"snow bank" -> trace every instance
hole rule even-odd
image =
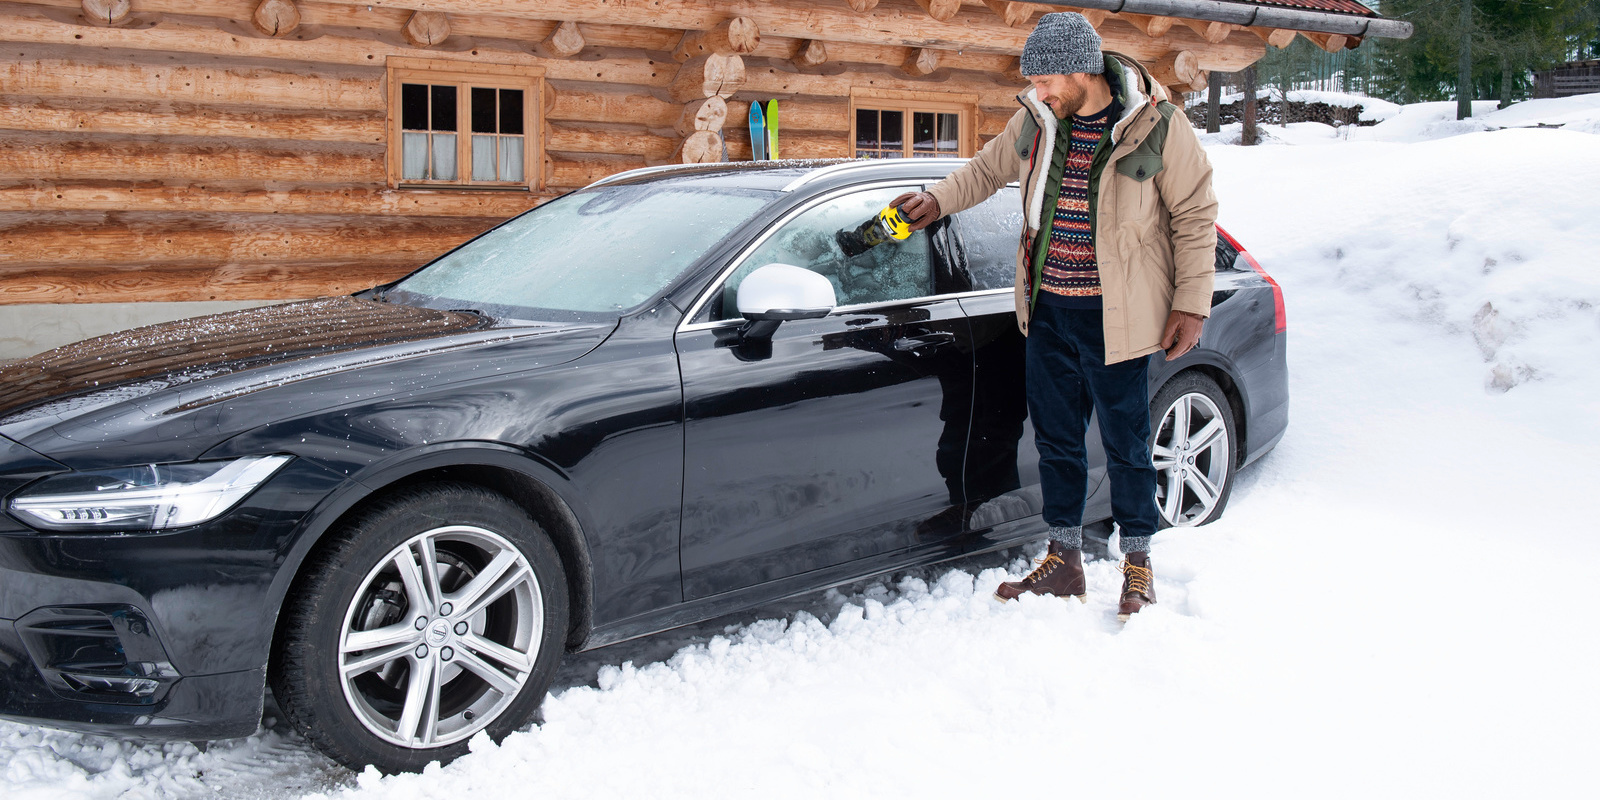
[[[1592,134],[1600,133],[1600,93],[1561,98],[1529,100],[1517,103],[1505,109],[1498,109],[1497,101],[1487,100],[1473,101],[1471,118],[1456,120],[1457,104],[1453,101],[1421,103],[1404,106],[1401,112],[1354,136],[1376,141],[1414,142],[1511,127],[1535,127],[1539,125],[1560,125],[1563,130]]]

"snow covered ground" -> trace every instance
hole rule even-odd
[[[1600,526],[1594,513],[1600,466],[1600,136],[1571,130],[1478,131],[1432,139],[1416,128],[1416,139],[1306,140],[1306,146],[1211,148],[1224,226],[1252,251],[1287,292],[1293,401],[1290,431],[1275,451],[1239,476],[1227,516],[1205,529],[1160,534],[1153,549],[1160,601],[1124,628],[1113,621],[1119,576],[1110,561],[1091,562],[1088,605],[1036,598],[1002,606],[988,598],[995,584],[1032,566],[1019,552],[884,579],[572,659],[545,705],[545,723],[444,767],[392,778],[345,773],[283,731],[211,746],[126,744],[0,722],[0,790],[7,798],[232,797],[428,798],[457,796],[844,797],[968,797],[1031,791],[1076,797],[1592,797],[1592,755],[1600,747],[1599,596]]]

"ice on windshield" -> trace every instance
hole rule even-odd
[[[589,313],[617,313],[639,306],[681,274],[690,264],[769,201],[772,193],[737,189],[648,184],[608,187],[566,195],[512,220],[446,256],[394,287],[398,291],[427,295],[477,307],[509,307]]]

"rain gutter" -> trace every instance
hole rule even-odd
[[[1070,0],[1070,5],[1081,8],[1229,23],[1237,25],[1284,29],[1351,36],[1405,39],[1413,35],[1414,27],[1411,23],[1392,19],[1260,5],[1222,0]],[[1015,0],[1021,2],[1058,5],[1061,0]]]

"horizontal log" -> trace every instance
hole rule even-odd
[[[665,88],[675,71],[670,59],[664,62],[630,53],[590,52],[595,60],[551,59],[534,55],[512,43],[462,41],[468,49],[457,51],[445,47],[417,48],[406,43],[396,34],[393,40],[330,33],[306,39],[305,27],[285,38],[245,38],[232,31],[186,18],[167,20],[157,27],[140,30],[64,25],[30,10],[6,16],[0,28],[0,41],[228,56],[348,65],[381,66],[390,55],[447,59],[498,65],[542,67],[547,78],[595,81]]]
[[[312,112],[268,109],[252,110],[187,103],[165,103],[87,99],[46,99],[0,95],[0,130],[136,134],[158,133],[168,136],[223,137],[374,143],[385,142],[385,121],[382,112]]]
[[[261,214],[380,215],[506,218],[522,212],[555,195],[548,193],[434,189],[392,189],[363,186],[298,186],[286,189],[266,186],[264,181],[213,182],[204,184],[115,181],[32,181],[0,183],[0,211],[130,211],[254,213]]]
[[[97,136],[68,139],[48,134],[18,134],[0,138],[0,180],[179,180],[183,181],[270,180],[291,183],[385,184],[387,180],[381,146],[305,142],[291,146],[266,144],[244,148],[236,141],[212,142],[169,141],[151,142],[145,137]]]
[[[546,149],[560,151],[641,156],[648,160],[661,160],[670,157],[680,145],[680,138],[651,134],[633,126],[598,123],[549,123],[546,128]]]
[[[752,54],[759,46],[761,37],[758,25],[748,17],[732,17],[709,30],[686,32],[682,40],[672,52],[673,59],[680,62],[707,55]]]
[[[828,132],[804,131],[790,131],[785,123],[780,134],[780,154],[786,159],[848,158],[853,156],[853,149],[850,145],[848,131]],[[749,161],[752,157],[748,127],[742,126],[727,126],[722,132],[727,144],[730,161]]]
[[[78,265],[207,265],[315,259],[365,263],[435,257],[497,223],[496,219],[306,215],[103,213],[0,213],[0,270]]]
[[[584,154],[553,152],[547,155],[544,175],[546,186],[572,189],[583,187],[601,178],[620,172],[647,166],[645,158],[636,156],[588,156]]]
[[[1283,49],[1293,42],[1297,34],[1295,30],[1257,27],[1249,27],[1244,29],[1254,34],[1267,43],[1278,49]]]
[[[682,64],[669,87],[669,96],[676,102],[683,103],[714,96],[727,97],[740,90],[745,81],[746,71],[742,57],[736,54],[721,55],[714,54],[694,58]]]
[[[249,264],[228,263],[208,266],[119,268],[102,266],[0,272],[0,304],[132,302],[165,302],[227,300],[287,300],[327,296],[346,295],[398,279],[425,263],[427,259],[411,258],[372,263],[360,262],[333,262]]]
[[[637,124],[647,128],[671,128],[681,113],[682,105],[598,83],[560,82],[548,81],[545,119],[586,122],[624,122]]]
[[[977,132],[980,137],[991,137],[1002,133],[1016,110],[999,108],[982,108],[978,114],[977,127]]]
[[[720,96],[687,103],[675,126],[675,132],[680,137],[686,137],[697,131],[719,131],[724,127],[728,113],[726,102]]]
[[[348,111],[384,111],[386,102],[381,89],[381,69],[365,70],[366,75],[329,75],[327,70],[305,70],[134,63],[85,51],[82,58],[39,57],[26,48],[12,48],[0,62],[0,85],[6,93],[47,97],[77,97],[132,101],[231,104],[278,108]],[[0,21],[0,38],[5,38],[13,19]]]

